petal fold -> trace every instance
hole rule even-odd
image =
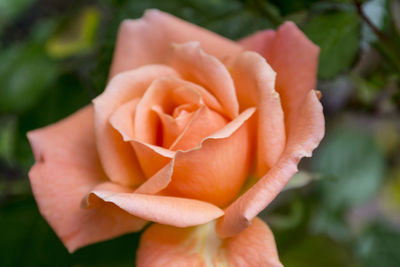
[[[105,190],[93,190],[88,197],[89,203],[93,201],[97,202],[96,197],[107,203],[112,203],[126,212],[142,219],[164,224],[180,227],[187,227],[206,223],[215,219],[223,215],[223,211],[214,205],[198,200],[173,197],[166,196],[152,195],[133,193],[121,193],[117,191]]]

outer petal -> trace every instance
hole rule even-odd
[[[87,198],[89,207],[93,201],[96,205],[101,200],[107,203],[111,203],[116,205],[120,208],[133,215],[143,219],[174,226],[181,227],[185,227],[207,223],[223,215],[223,211],[217,207],[211,204],[197,200],[173,197],[132,193],[121,193],[119,189],[115,190],[93,190]]]
[[[242,48],[234,42],[202,28],[157,10],[150,10],[145,13],[143,18],[135,20],[125,20],[121,25],[119,30],[116,48],[114,54],[110,75],[112,77],[120,72],[136,68],[143,65],[157,63],[164,63],[171,43],[181,43],[191,41],[198,41],[206,52],[224,61],[234,58],[236,54],[240,52]]]
[[[228,207],[225,212],[226,215],[218,222],[217,227],[218,234],[223,237],[233,236],[241,232],[249,225],[250,221],[274,199],[290,179],[297,171],[297,165],[302,157],[307,156],[311,156],[312,152],[318,145],[324,134],[324,119],[322,110],[322,106],[318,99],[316,91],[310,91],[307,96],[306,99],[298,113],[297,121],[290,129],[288,142],[286,148],[277,164],[272,167],[269,172],[244,194]]]
[[[81,201],[88,191],[101,182],[105,181],[106,177],[101,168],[94,141],[93,122],[93,108],[89,106],[62,121],[48,127],[27,133],[35,156],[36,162],[29,173],[32,189],[40,211],[69,250],[71,252],[82,246],[114,237],[129,232],[139,230],[144,226],[145,222],[111,205],[104,205],[94,210],[84,210],[80,208]]]
[[[276,36],[276,32],[273,30],[263,30],[265,31],[260,31],[247,37],[239,41],[239,44],[246,49],[257,52],[257,53],[261,54],[264,58],[268,58],[269,56],[269,52],[271,51],[271,47],[273,43]]]
[[[112,181],[123,185],[132,186],[141,182],[144,178],[139,164],[134,151],[129,143],[125,143],[120,133],[111,126],[110,119],[111,116],[117,108],[134,99],[141,96],[155,78],[165,75],[174,75],[176,74],[172,69],[165,66],[150,65],[131,71],[120,74],[110,81],[104,93],[93,100],[95,111],[95,125],[97,146],[102,164],[107,175]],[[114,124],[117,120],[113,120]]]
[[[193,42],[177,45],[176,43],[173,47],[173,51],[168,63],[182,75],[185,79],[193,82],[202,85],[214,94],[224,108],[225,114],[232,119],[238,115],[239,111],[239,107],[233,82],[231,77],[226,67],[216,58],[203,52],[199,43]]]
[[[247,49],[256,51],[262,54],[277,74],[276,83],[277,90],[281,97],[285,115],[285,121],[287,129],[287,133],[292,132],[290,128],[294,127],[298,116],[297,115],[309,91],[316,88],[316,83],[317,71],[319,48],[310,41],[297,27],[293,22],[286,22],[275,33],[269,30],[265,32],[259,33],[245,39],[239,42]],[[264,50],[260,49],[263,44]],[[263,41],[262,45],[259,41]]]
[[[273,235],[267,225],[256,217],[252,222],[250,227],[235,237],[223,240],[219,239],[215,232],[213,223],[191,228],[181,229],[163,225],[155,224],[151,226],[143,233],[137,255],[137,267],[146,266],[146,267],[165,266],[242,266],[257,267],[261,266],[270,267],[281,267],[276,248]]]
[[[244,109],[253,106],[257,107],[257,173],[259,177],[264,175],[278,160],[282,153],[286,142],[286,138],[284,120],[284,116],[279,95],[275,90],[275,78],[276,74],[261,56],[252,52],[245,52],[238,56],[231,69],[232,76],[235,84],[241,109]]]

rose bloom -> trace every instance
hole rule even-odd
[[[36,162],[29,174],[33,192],[41,213],[71,253],[80,247],[141,229],[150,222],[155,222],[143,233],[137,255],[137,266],[211,266],[221,264],[232,266],[281,266],[272,233],[266,224],[256,217],[277,195],[297,170],[297,164],[303,156],[310,156],[324,135],[324,117],[316,86],[316,73],[319,49],[291,22],[284,23],[277,31],[269,30],[259,32],[238,42],[234,42],[157,10],[149,10],[142,19],[124,21],[120,27],[108,83],[105,91],[90,104],[69,117],[55,124],[28,133]]]

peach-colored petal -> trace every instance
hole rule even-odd
[[[218,131],[203,140],[198,147],[185,151],[177,151],[175,157],[174,173],[171,181],[166,190],[167,194],[176,196],[199,199],[220,206],[227,205],[236,196],[248,174],[252,157],[252,143],[248,120],[256,110],[252,107],[242,113],[234,120]]]
[[[275,82],[275,73],[264,59],[258,54],[251,52],[245,52],[238,56],[231,69],[232,77],[235,84],[241,109],[244,109],[253,106],[257,107],[257,175],[261,177],[277,162],[285,146],[286,139],[283,110],[280,101],[279,94],[274,90]]]
[[[252,221],[249,227],[236,236],[226,239],[225,249],[226,251],[228,261],[231,266],[253,266],[280,267],[284,266],[280,262],[273,234],[267,225],[260,219],[256,217]]]
[[[32,189],[40,211],[63,242],[70,252],[88,244],[108,239],[125,233],[139,230],[144,226],[145,222],[111,205],[103,205],[97,209],[89,210],[84,210],[80,208],[81,201],[89,190],[107,179],[101,168],[96,149],[93,126],[93,106],[88,106],[64,120],[45,128],[29,132],[28,136],[35,156],[36,162],[29,173]]]
[[[138,104],[136,110],[134,125],[135,136],[135,140],[141,141],[153,145],[163,146],[160,136],[161,131],[160,126],[160,118],[155,110],[158,109],[162,112],[172,116],[175,109],[184,104],[195,104],[199,105],[202,104],[202,100],[201,96],[195,89],[190,87],[189,83],[184,83],[180,80],[173,77],[162,77],[153,81]]]
[[[257,52],[265,58],[269,58],[269,54],[268,54],[271,50],[271,46],[276,35],[276,32],[273,30],[263,30],[242,39],[238,41],[239,44],[246,49],[249,50]]]
[[[192,162],[192,168],[195,164],[195,158],[200,160],[200,155],[207,155],[206,158],[208,158],[207,151],[211,154],[211,158],[217,155],[217,147],[221,146],[225,151],[228,143],[228,139],[236,140],[234,143],[240,139],[232,137],[252,115],[255,111],[255,108],[250,108],[238,116],[235,120],[216,132],[204,139],[195,147],[189,150],[175,152],[161,147],[150,145],[139,141],[131,140],[132,144],[135,149],[144,171],[149,179],[134,192],[139,193],[153,194],[158,193],[169,185],[176,169],[176,177],[180,177],[184,180],[183,183],[189,183],[195,178],[187,176],[186,179],[179,166],[184,164],[185,161]],[[234,159],[248,156],[248,152],[240,154],[238,148],[243,148],[245,143],[240,143],[231,147],[235,150]],[[203,174],[208,172],[215,173],[212,175],[218,175],[212,167],[208,162],[213,160],[208,159],[206,165],[211,167],[211,169],[203,168]],[[175,194],[181,196],[180,193],[175,192],[172,185],[170,188],[163,192],[163,194]],[[246,164],[242,164],[234,168],[230,168],[236,171],[242,168],[247,168]],[[224,190],[229,191],[238,185],[230,184]],[[177,158],[179,162],[177,167],[175,166]],[[236,177],[240,171],[239,171],[232,176]],[[204,152],[194,152],[204,149]],[[243,129],[241,135],[246,134]],[[231,180],[226,180],[226,183],[234,179],[232,177]],[[236,181],[240,184],[242,181]],[[245,142],[249,141],[244,138]],[[211,180],[212,177],[206,178]],[[203,183],[207,183],[206,179]],[[201,196],[201,189],[199,193]],[[217,159],[220,161],[223,159]],[[193,196],[188,197],[193,198]]]
[[[174,152],[164,148],[157,146],[150,145],[146,143],[134,140],[130,142],[135,151],[142,170],[146,178],[149,178],[156,174],[157,172],[167,164],[168,164],[175,154]]]
[[[117,130],[121,134],[124,141],[132,140],[135,136],[134,131],[134,121],[135,113],[137,105],[141,98],[135,98],[129,101],[118,108],[116,110],[110,117],[109,121],[113,128]]]
[[[155,65],[150,65],[127,72],[121,73],[109,82],[104,93],[93,100],[95,111],[95,130],[98,149],[103,168],[111,181],[129,186],[134,186],[144,180],[144,178],[134,151],[129,143],[124,142],[123,138],[119,132],[113,128],[110,122],[110,116],[122,105],[138,97],[141,97],[152,81],[158,77],[166,75],[176,75],[175,71],[168,67]]]
[[[112,203],[131,214],[142,219],[179,227],[187,227],[206,223],[215,219],[223,215],[223,211],[214,205],[198,200],[181,198],[166,196],[152,195],[133,193],[121,193],[117,191],[105,190],[93,190],[88,197],[89,206],[92,201],[98,202],[97,198],[107,203]]]
[[[192,110],[197,110],[200,105],[196,104],[187,104],[179,106],[179,109],[180,110],[176,117],[164,113],[164,111],[158,106],[153,107],[152,110],[157,113],[162,125],[162,146],[170,149],[172,145],[180,134],[181,134],[192,119],[195,113],[196,112]],[[178,109],[175,109],[176,112]]]
[[[155,267],[156,266],[220,266],[279,267],[283,266],[279,260],[273,235],[267,225],[256,217],[252,222],[250,227],[238,235],[232,238],[222,240],[215,234],[214,223],[183,229],[164,225],[154,224],[149,227],[142,235],[139,248],[137,254],[137,266]]]
[[[201,106],[198,110],[194,115],[191,120],[187,125],[187,126],[181,134],[175,141],[171,146],[170,149],[175,150],[186,150],[195,147],[200,144],[202,140],[218,130],[222,128],[227,124],[227,120],[217,112],[211,110],[205,106]]]
[[[168,63],[182,75],[185,79],[201,85],[204,87],[216,97],[224,108],[224,110],[227,116],[232,119],[238,115],[239,111],[239,107],[233,82],[231,77],[226,67],[216,58],[203,52],[198,42],[190,42],[183,44],[174,44],[173,51]]]
[[[156,194],[158,193],[167,187],[171,180],[172,175],[173,173],[174,159],[171,160],[171,161],[145,182],[138,187],[135,191],[135,193],[148,194]]]
[[[143,18],[135,20],[125,20],[121,25],[119,30],[117,42],[110,73],[110,77],[124,71],[136,68],[143,65],[165,62],[165,57],[168,53],[171,43],[182,43],[190,41],[198,41],[206,52],[224,61],[234,58],[236,54],[240,52],[242,48],[234,42],[209,31],[165,13],[157,10],[148,10],[145,14]]]
[[[274,199],[290,179],[297,171],[297,165],[302,157],[310,157],[313,151],[318,145],[324,134],[324,118],[322,110],[322,106],[318,99],[317,92],[312,90],[308,94],[305,101],[298,113],[298,119],[289,132],[289,137],[286,148],[277,164],[271,168],[269,172],[244,194],[241,196],[225,210],[225,215],[217,224],[217,231],[221,237],[233,236],[241,232],[248,226],[250,221]]]
[[[98,184],[92,188],[91,189],[90,191],[86,192],[87,193],[84,197],[81,202],[81,208],[85,209],[96,208],[103,206],[104,206],[105,202],[101,200],[92,196],[91,192],[94,190],[106,190],[121,193],[131,193],[135,191],[134,189],[128,187],[122,186],[118,184],[107,181]],[[115,209],[120,209],[117,207],[115,207]]]
[[[276,88],[281,97],[282,104],[285,115],[286,133],[293,132],[289,129],[294,126],[298,117],[298,113],[309,91],[316,88],[316,83],[317,71],[319,48],[310,41],[297,27],[293,22],[286,22],[279,28],[275,34],[270,31],[256,35],[247,39],[243,40],[241,44],[247,49],[256,51],[261,53],[277,74],[276,81]],[[265,50],[261,52],[260,48],[261,44],[259,43],[255,46],[257,38],[264,41]],[[253,42],[252,38],[255,38]]]

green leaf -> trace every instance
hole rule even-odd
[[[331,131],[325,139],[323,143],[313,157],[312,162],[315,170],[329,177],[320,181],[321,196],[324,201],[324,205],[335,209],[339,207],[348,207],[349,205],[360,204],[364,202],[374,195],[379,187],[384,173],[385,165],[383,156],[375,143],[373,138],[365,131],[357,130],[347,127],[339,127]]]
[[[91,48],[94,42],[96,32],[100,17],[99,10],[93,7],[89,8],[83,9],[77,17],[71,17],[67,24],[62,27],[55,35],[50,38],[46,44],[46,49],[50,56],[57,58],[62,58],[86,52]]]
[[[275,230],[281,231],[288,230],[292,229],[301,224],[301,223],[305,216],[305,210],[304,203],[298,199],[295,199],[289,203],[288,210],[287,212],[283,214],[278,212],[275,212],[265,217],[269,225]],[[259,217],[263,218],[263,214],[260,214]]]
[[[39,102],[32,108],[20,115],[17,139],[16,152],[16,158],[24,170],[28,171],[30,166],[33,164],[33,157],[30,146],[26,137],[26,133],[31,130],[46,126],[67,117],[89,103],[93,97],[88,87],[84,85],[76,74],[72,73],[64,73],[58,77],[57,81],[53,83],[51,90],[47,90],[39,99]]]
[[[84,266],[134,266],[135,258],[135,252],[138,246],[139,234],[131,234],[108,241],[99,243],[82,248],[72,254],[69,253],[44,219],[42,218],[32,197],[26,197],[9,201],[4,205],[0,206],[0,234],[1,238],[0,247],[0,266],[4,267],[21,266]]]
[[[386,219],[387,219],[395,224],[400,224],[400,167],[398,166],[390,170],[389,174],[385,180],[385,183],[379,196],[379,202],[381,209],[382,207],[382,212]]]
[[[0,117],[0,159],[3,158],[7,163],[11,164],[11,163],[14,159],[14,152],[16,129],[16,118],[14,117],[9,116],[5,117]]]
[[[361,259],[363,263],[363,266],[368,267],[382,266],[389,267],[395,267],[399,266],[400,258],[399,247],[400,249],[400,232],[394,229],[380,223],[376,223],[368,228],[363,234],[357,243],[357,247],[358,255]]]
[[[40,46],[35,44],[25,44],[23,45],[16,45],[1,52],[0,56],[2,63],[0,66],[0,82],[1,86],[0,95],[0,111],[7,112],[22,112],[33,106],[47,89],[56,76],[57,71],[54,62],[50,61],[43,52]]]
[[[283,189],[283,191],[293,189],[300,188],[305,186],[312,182],[312,181],[317,180],[321,178],[320,175],[313,173],[312,173],[305,171],[299,171],[292,177],[288,183]]]
[[[350,67],[354,61],[356,57],[359,45],[360,33],[360,20],[356,13],[350,12],[337,12],[333,13],[325,13],[314,17],[308,22],[304,28],[304,31],[309,38],[321,49],[320,53],[318,74],[320,78],[331,78]]]
[[[371,82],[365,79],[359,75],[355,73],[353,73],[349,75],[354,84],[357,91],[356,97],[364,104],[369,105],[373,104],[373,101],[375,101],[377,96],[378,95],[380,90],[384,89],[384,84],[379,86],[378,84],[378,86]]]
[[[352,261],[350,255],[346,249],[325,236],[307,236],[299,242],[293,243],[293,245],[284,251],[280,251],[280,259],[285,267],[320,267],[322,266],[327,267],[348,266],[352,266]]]
[[[282,14],[286,15],[307,8],[312,4],[315,2],[319,1],[317,0],[273,0],[269,2],[271,2],[275,4],[281,10]]]
[[[15,0],[11,1],[5,0],[1,0],[0,3],[0,34],[4,25],[5,25],[22,12],[32,5],[32,3],[36,0]]]

